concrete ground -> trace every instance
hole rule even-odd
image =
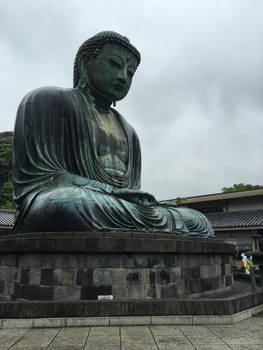
[[[88,327],[58,328],[20,329],[0,329],[0,350],[14,349],[35,350],[53,349],[68,350],[178,350],[225,350],[229,349],[236,350],[263,350],[263,313],[257,316],[233,325],[186,326],[154,326]]]

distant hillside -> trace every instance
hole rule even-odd
[[[15,209],[15,204],[12,197],[12,192],[13,188],[12,183],[12,170],[11,149],[13,132],[8,131],[0,133],[0,208]]]

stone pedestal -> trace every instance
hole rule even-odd
[[[121,232],[115,233],[110,232],[94,233],[85,232],[75,233],[36,233],[6,236],[0,238],[0,295],[2,300],[82,301],[89,300],[97,300],[100,295],[113,295],[113,300],[126,300],[133,299],[144,300],[148,299],[191,298],[212,294],[230,289],[233,282],[233,278],[231,270],[231,261],[233,250],[233,246],[214,239],[203,239],[196,237],[183,237],[178,235],[134,233]]]

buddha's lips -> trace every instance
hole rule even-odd
[[[120,84],[115,84],[114,86],[116,90],[121,91],[123,91],[125,88],[125,86]]]

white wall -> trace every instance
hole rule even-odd
[[[263,198],[246,198],[242,199],[231,199],[227,201],[227,211],[245,210],[248,209],[263,209]]]
[[[221,239],[226,242],[230,239],[236,240],[238,246],[242,249],[252,249],[251,234],[253,234],[251,230],[238,230],[234,231],[215,231],[216,237],[216,239]],[[256,229],[254,232],[255,233]]]

